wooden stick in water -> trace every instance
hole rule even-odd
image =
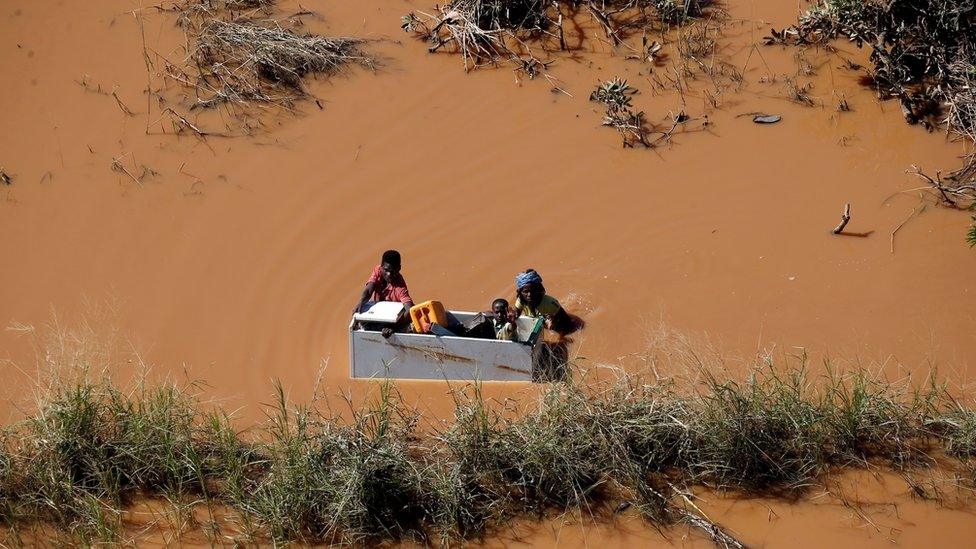
[[[841,218],[841,222],[833,229],[832,234],[840,234],[844,229],[849,222],[851,218],[851,207],[850,203],[847,203]]]

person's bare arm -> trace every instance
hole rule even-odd
[[[413,301],[408,301],[403,304],[404,308],[393,327],[386,327],[381,330],[381,335],[386,338],[388,338],[393,335],[396,331],[401,329],[409,325],[411,321],[409,311],[414,305]]]
[[[353,315],[357,313],[362,312],[362,308],[374,291],[375,282],[368,282],[365,286],[359,302],[353,312]]]

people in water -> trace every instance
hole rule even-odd
[[[354,314],[361,312],[367,302],[386,301],[401,302],[405,308],[395,326],[382,328],[383,337],[389,337],[398,328],[409,322],[409,309],[414,306],[405,281],[401,273],[401,254],[396,250],[387,250],[382,255],[380,264],[374,267],[365,285],[359,302],[354,310]]]
[[[530,268],[517,274],[515,278],[516,296],[514,307],[510,307],[508,300],[497,298],[492,303],[492,310],[489,315],[496,339],[513,341],[517,340],[516,320],[520,316],[545,319],[549,329],[561,335],[572,333],[582,326],[582,321],[566,312],[556,298],[547,294],[540,273]],[[354,313],[362,312],[367,302],[390,301],[403,303],[404,309],[396,324],[381,329],[383,337],[387,337],[409,325],[409,311],[414,305],[401,271],[401,254],[395,250],[387,250],[382,255],[380,264],[374,267],[366,283]]]
[[[534,318],[544,317],[551,330],[561,335],[566,335],[578,329],[578,324],[563,308],[555,298],[547,294],[540,273],[530,268],[516,275],[515,280],[517,297],[514,307],[514,315],[519,316],[526,316]]]

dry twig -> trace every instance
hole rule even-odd
[[[844,229],[851,219],[851,207],[850,203],[847,203],[842,214],[840,223],[831,231],[834,235],[841,234]]]
[[[896,227],[894,229],[890,234],[890,253],[894,254],[894,244],[896,233],[913,218],[918,215],[922,213],[926,208],[926,204],[922,203],[919,206],[913,207],[911,214]]]

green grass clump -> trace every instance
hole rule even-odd
[[[0,454],[0,517],[16,538],[32,527],[55,534],[57,544],[82,544],[123,541],[122,511],[137,497],[161,498],[188,508],[194,502],[233,507],[244,522],[251,541],[376,545],[406,541],[449,544],[488,537],[513,518],[571,512],[605,516],[614,504],[631,503],[655,527],[686,522],[724,545],[737,543],[695,508],[688,492],[701,485],[745,495],[799,498],[837,469],[879,465],[903,472],[936,465],[936,449],[971,467],[969,481],[976,482],[976,412],[954,400],[937,384],[916,388],[907,378],[894,382],[856,367],[844,375],[830,368],[813,375],[802,356],[797,364],[775,365],[771,359],[747,368],[742,376],[714,374],[721,369],[691,353],[675,353],[675,364],[696,375],[690,384],[617,372],[608,378],[584,374],[542,387],[534,404],[507,402],[501,409],[482,397],[479,384],[453,390],[454,419],[425,430],[419,427],[422,415],[402,402],[392,382],[380,384],[376,398],[350,407],[348,415],[287,403],[281,384],[267,424],[242,435],[219,407],[204,413],[192,387],[141,383],[125,391],[106,379],[91,381],[82,375],[54,384],[39,401],[35,415],[7,430]]]
[[[423,540],[426,536],[426,527],[437,504],[436,492],[431,488],[429,466],[425,459],[425,445],[420,443],[415,432],[417,415],[400,403],[392,385],[384,383],[377,401],[355,412],[352,426],[341,430],[341,436],[333,439],[335,473],[344,495],[340,509],[347,524],[346,529],[354,541],[400,540],[406,538]]]
[[[15,525],[17,518],[17,511],[16,492],[14,482],[14,477],[15,471],[12,457],[7,449],[7,443],[6,436],[0,439],[0,523],[7,525]]]
[[[967,459],[976,456],[976,412],[960,407],[954,407],[939,419],[942,429],[940,429],[941,437],[944,442],[946,451],[952,455]]]
[[[642,514],[656,524],[667,525],[675,520],[670,501],[672,482],[680,482],[690,464],[693,421],[689,402],[676,394],[670,384],[652,385],[641,384],[635,379],[625,377],[592,395],[596,434],[606,441],[610,455],[606,467],[623,497],[635,503]]]
[[[114,425],[108,422],[108,403],[99,387],[91,383],[84,382],[72,387],[60,387],[41,408],[37,416],[29,420],[16,458],[23,466],[16,491],[23,515],[36,515],[86,542],[114,539],[113,531],[102,505],[103,501],[117,507],[122,504],[121,489],[124,482]]]
[[[207,487],[210,480],[226,473],[213,459],[214,433],[201,431],[200,404],[189,390],[166,383],[155,385],[141,384],[127,394],[107,379],[92,381],[83,375],[71,380],[54,382],[39,398],[37,414],[8,431],[9,440],[3,459],[3,516],[11,526],[23,521],[47,524],[81,542],[117,541],[121,525],[121,510],[137,495],[161,496],[175,503],[194,495],[209,499]]]
[[[424,540],[427,535],[426,527],[436,506],[436,491],[431,484],[423,461],[415,458],[411,445],[415,419],[397,404],[391,386],[385,385],[379,399],[373,406],[354,411],[353,425],[343,426],[333,417],[325,417],[312,410],[301,408],[289,414],[280,385],[278,407],[271,426],[272,439],[266,448],[271,457],[267,472],[255,488],[253,496],[244,498],[244,506],[261,520],[276,541],[320,541],[358,544],[388,540],[397,541],[406,538]]]
[[[514,489],[518,504],[526,511],[540,512],[552,508],[560,509],[585,507],[599,499],[608,480],[609,447],[604,437],[598,435],[590,400],[577,387],[555,384],[545,392],[537,409],[518,420],[510,422],[500,434],[498,462],[503,477]]]
[[[435,457],[442,466],[436,469],[438,480],[436,485],[440,493],[440,504],[435,515],[435,521],[442,538],[451,539],[483,538],[489,531],[515,512],[507,503],[511,489],[505,482],[501,465],[504,448],[501,442],[501,434],[505,427],[503,419],[495,412],[488,409],[480,394],[480,384],[472,388],[473,396],[461,391],[455,394],[454,422],[437,435],[440,453]]]
[[[700,408],[696,414],[693,455],[689,469],[693,475],[721,486],[760,492],[784,490],[788,492],[804,489],[822,472],[826,464],[824,444],[826,436],[817,405],[808,398],[805,369],[788,372],[754,372],[747,381],[719,380],[711,376],[706,377],[707,392],[700,393]]]
[[[327,435],[324,428],[315,434],[306,414],[296,411],[294,420],[289,418],[287,410],[282,407],[271,441],[266,447],[268,458],[265,474],[251,486],[244,487],[235,494],[234,503],[246,512],[255,516],[263,524],[274,540],[281,541],[296,539],[320,539],[332,536],[338,527],[332,512],[333,497],[336,491],[328,464],[332,456],[324,440]]]
[[[933,405],[933,400],[941,393],[934,386],[927,392],[912,388],[907,381],[891,382],[858,369],[844,376],[838,376],[829,370],[823,388],[823,415],[830,437],[828,442],[831,462],[843,465],[867,464],[871,459],[883,459],[897,465],[909,464],[922,457],[929,435],[925,425],[926,415]]]

